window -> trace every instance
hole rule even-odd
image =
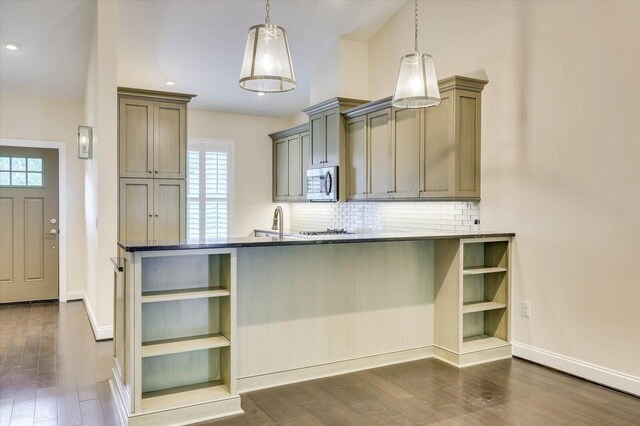
[[[210,142],[204,142],[190,143],[188,151],[187,214],[187,238],[192,239],[200,239],[227,238],[229,231],[229,178],[231,147],[229,143]]]
[[[2,156],[0,159],[0,186],[25,187],[43,187],[43,159],[35,157],[14,157]]]

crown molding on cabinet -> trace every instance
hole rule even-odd
[[[305,132],[309,130],[309,124],[308,122],[286,129],[282,130],[269,134],[269,137],[273,140],[279,139],[293,135]]]
[[[336,108],[338,108],[342,111],[360,105],[369,103],[369,100],[364,100],[348,98],[336,97],[320,103],[313,105],[302,110],[305,113],[310,116],[322,112]]]
[[[160,101],[166,101],[184,103],[188,103],[198,95],[192,94],[188,94],[142,89],[123,87],[118,87],[118,95],[123,96],[142,99]]]

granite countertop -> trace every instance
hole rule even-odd
[[[500,237],[512,237],[516,234],[512,232],[464,231],[430,231],[426,230],[421,232],[404,232],[396,231],[366,232],[342,235],[322,236],[304,236],[288,233],[281,239],[276,234],[260,237],[251,236],[242,238],[209,239],[205,240],[191,239],[168,241],[156,241],[150,243],[146,241],[118,241],[118,246],[128,252],[195,249],[228,248],[290,246],[322,244],[335,244],[425,240],[475,238]],[[255,230],[270,234],[274,231]]]

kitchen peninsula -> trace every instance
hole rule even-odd
[[[509,329],[510,233],[426,231],[422,233],[385,233],[355,234],[326,237],[301,236],[232,238],[212,241],[118,242],[125,256],[115,260],[115,360],[112,383],[123,421],[131,425],[183,424],[241,413],[239,393],[293,382],[433,356],[460,367],[511,356]]]

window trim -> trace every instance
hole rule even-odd
[[[228,153],[227,166],[228,173],[227,180],[228,184],[227,205],[227,238],[235,236],[234,228],[235,222],[234,218],[235,216],[235,141],[226,139],[194,138],[188,138],[187,151],[193,147],[213,147],[226,148]]]

